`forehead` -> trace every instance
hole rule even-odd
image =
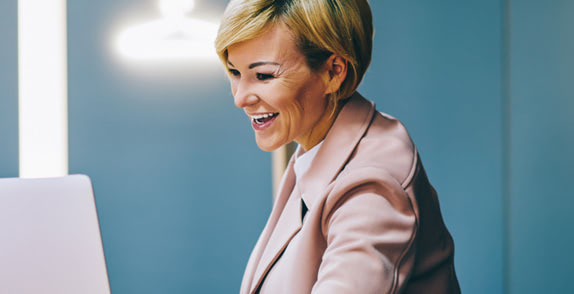
[[[289,60],[299,59],[302,55],[297,48],[293,35],[285,25],[280,24],[275,25],[262,35],[256,38],[245,41],[232,45],[228,49],[228,61],[237,67],[238,65],[260,61],[275,61],[277,62]]]

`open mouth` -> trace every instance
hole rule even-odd
[[[251,117],[252,120],[255,124],[260,125],[265,124],[265,123],[270,121],[276,117],[280,113],[266,113],[268,114],[255,115]]]

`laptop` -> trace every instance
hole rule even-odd
[[[109,294],[110,290],[91,180],[86,175],[72,175],[58,178],[32,179],[8,178],[0,179],[0,293],[20,294]]]

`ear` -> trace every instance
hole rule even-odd
[[[337,92],[340,88],[346,77],[347,73],[348,64],[347,60],[340,56],[336,54],[332,54],[328,59],[325,64],[326,75],[326,90],[325,94],[329,94]]]

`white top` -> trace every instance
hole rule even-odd
[[[298,182],[304,174],[309,168],[320,147],[324,141],[322,141],[316,145],[308,151],[304,152],[301,146],[299,145],[295,153],[296,158],[293,167],[296,178],[296,182]]]

